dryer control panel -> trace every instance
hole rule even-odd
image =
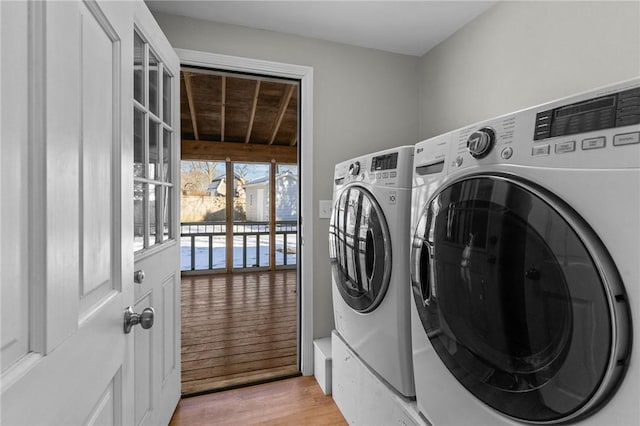
[[[402,146],[397,148],[387,150],[359,157],[339,163],[335,166],[334,177],[334,186],[336,187],[353,182],[361,182],[385,186],[405,188],[410,188],[414,146]]]

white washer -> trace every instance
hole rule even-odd
[[[336,165],[334,179],[333,211],[330,223],[329,236],[333,283],[332,288],[336,330],[357,355],[385,381],[404,397],[415,396],[411,355],[410,318],[409,234],[413,146],[404,146],[359,157]]]
[[[479,123],[416,144],[412,217],[412,336],[417,408],[433,425],[510,425],[523,423],[552,424],[568,421],[584,425],[640,425],[640,353],[631,343],[639,338],[640,265],[640,78]]]

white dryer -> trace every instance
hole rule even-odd
[[[417,144],[415,159],[412,217],[412,335],[417,407],[433,425],[475,425],[552,424],[571,421],[581,425],[640,425],[640,353],[631,343],[639,338],[640,300],[640,78],[479,123]],[[449,144],[443,161],[437,158],[439,144]]]
[[[404,146],[359,157],[336,165],[334,179],[333,211],[329,228],[330,257],[333,281],[332,289],[336,330],[343,339],[368,366],[401,395],[411,397],[415,395],[411,356],[410,315],[409,234],[412,169],[414,146]]]

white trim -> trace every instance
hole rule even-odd
[[[304,82],[307,77],[312,78],[313,68],[305,66],[294,65],[247,58],[224,55],[183,49],[174,49],[180,59],[181,65],[200,66],[209,68],[213,67],[223,70],[239,72],[255,73],[286,78],[299,79]],[[304,98],[301,102],[305,103]]]
[[[301,141],[300,164],[301,194],[301,222],[301,227],[300,231],[302,244],[299,265],[301,269],[301,310],[302,314],[300,320],[300,354],[301,370],[304,375],[313,375],[313,292],[314,288],[313,267],[313,135],[313,68],[311,67],[274,62],[231,56],[181,49],[175,49],[182,65],[191,66],[198,66],[238,72],[245,72],[296,79],[301,81],[301,102],[300,121]]]

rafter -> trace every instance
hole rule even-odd
[[[191,73],[187,72],[184,72],[185,84],[187,99],[190,111],[190,116],[191,118],[194,135],[195,140],[200,140],[199,135],[196,117],[195,105],[193,97],[192,87],[191,80]]]
[[[221,76],[221,141],[225,141],[225,127],[226,97],[226,76]]]
[[[294,90],[297,86],[292,84],[287,86],[285,95],[281,102],[279,110],[277,116],[277,120],[274,126],[271,137],[269,141],[269,145],[272,145],[275,140],[277,134],[283,119],[291,98],[293,94]]]
[[[253,99],[251,111],[248,126],[247,132],[245,140],[245,143],[249,143],[252,130],[255,118],[256,111],[259,94],[261,84],[261,80],[256,80],[256,84]]]

